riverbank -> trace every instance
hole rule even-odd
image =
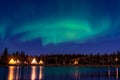
[[[55,67],[53,66],[57,67],[61,66],[62,67],[120,67],[120,65],[43,65],[49,67]]]
[[[0,65],[1,66],[39,66],[52,67],[119,67],[120,69],[120,65],[65,65],[53,64],[43,65],[31,64],[33,65],[29,64],[31,65]]]

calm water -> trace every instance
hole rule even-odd
[[[120,68],[102,67],[50,67],[34,66],[21,67],[17,66],[8,66],[4,67],[6,66],[2,67],[4,66],[0,67],[0,80],[120,80],[119,74],[120,70]]]

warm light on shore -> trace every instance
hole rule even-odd
[[[24,61],[24,64],[28,64],[28,62]]]
[[[9,62],[9,64],[13,64],[11,65],[16,64],[16,62],[12,57]]]
[[[21,64],[21,63],[18,59],[16,62],[17,64]]]
[[[115,61],[118,61],[118,58],[115,58]]]
[[[36,59],[34,57],[31,63],[32,64],[38,64]]]
[[[39,63],[40,65],[44,64],[43,60],[40,60]]]
[[[77,59],[76,61],[75,59],[74,64],[77,65],[78,63]]]

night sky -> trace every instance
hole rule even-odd
[[[87,54],[92,53],[109,53],[115,51],[120,50],[120,0],[2,0],[4,1],[0,1],[0,52],[1,52],[7,47],[11,53],[12,52],[17,50],[20,51],[25,51],[27,54],[38,55],[41,53],[44,54],[53,54],[57,53],[68,54],[75,53],[75,54],[79,53],[83,53]]]

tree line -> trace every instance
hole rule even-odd
[[[21,63],[24,63],[26,61],[29,65],[34,57],[37,61],[38,63],[41,60],[43,60],[44,64],[47,64],[45,65],[49,64],[64,65],[74,64],[74,61],[78,61],[78,64],[81,65],[113,65],[120,64],[120,51],[115,52],[108,54],[107,53],[103,54],[97,53],[99,54],[92,54],[94,53],[88,54],[48,54],[50,55],[46,54],[41,54],[38,56],[34,56],[28,55],[23,51],[20,52],[18,51],[15,52],[11,54],[10,55],[7,48],[6,47],[0,57],[0,64],[8,64],[8,63],[12,57],[15,60],[19,59]]]

